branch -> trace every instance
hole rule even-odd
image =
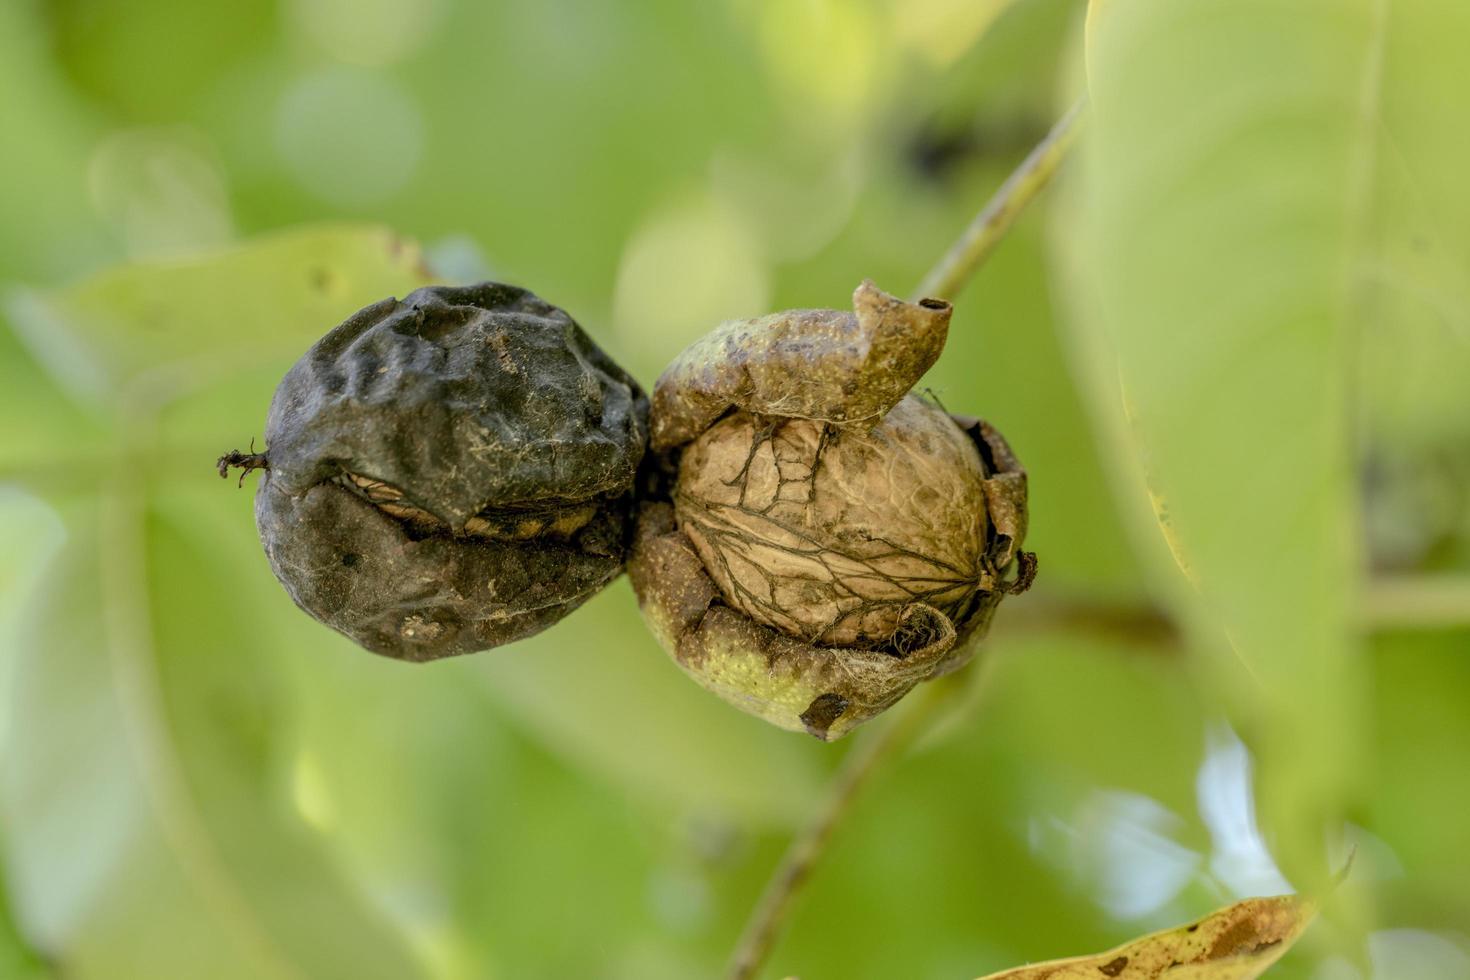
[[[1174,618],[1162,607],[1147,601],[1094,598],[1072,594],[1056,595],[1043,588],[1028,594],[1026,601],[1007,608],[1005,616],[997,616],[989,635],[1003,644],[1037,634],[1071,634],[1111,640],[1137,651],[1172,656],[1182,652],[1185,641]]]
[[[815,815],[788,847],[749,918],[729,962],[726,975],[729,980],[748,980],[756,975],[774,947],[795,896],[809,878],[841,819],[850,809],[859,792],[886,759],[908,748],[936,710],[965,688],[955,673],[925,683],[902,707],[894,709],[899,714],[853,748],[826,789],[825,796]]]
[[[999,188],[937,265],[925,276],[915,297],[954,298],[1004,238],[1022,211],[1049,182],[1066,156],[1076,136],[1079,122],[1087,102],[1084,96],[1074,104]]]
[[[1365,629],[1374,632],[1411,629],[1418,630],[1448,629],[1470,627],[1470,575],[1445,573],[1430,574],[1404,574],[1376,576],[1369,580],[1360,604],[1360,620]]]

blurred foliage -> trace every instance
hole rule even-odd
[[[1332,875],[1320,837],[1352,780],[1360,752],[1346,719],[1360,714],[1357,652],[1348,615],[1362,564],[1357,540],[1342,532],[1352,524],[1352,435],[1343,405],[1351,363],[1352,258],[1373,121],[1362,89],[1376,42],[1369,7],[1326,0],[1297,9],[1272,2],[1203,2],[1184,12],[1169,4],[1141,1],[1107,6],[1090,23],[1086,55],[1094,122],[1072,246],[1089,306],[1079,322],[1104,334],[1117,350],[1116,379],[1131,427],[1121,457],[1138,461],[1173,558],[1158,577],[1180,585],[1175,603],[1201,645],[1211,646],[1263,758],[1267,802],[1292,876],[1320,889]],[[1275,80],[1290,76],[1289,99]]]
[[[1102,335],[1116,352],[1116,365],[1094,359],[1123,402],[1128,419],[1117,440],[1147,489],[1173,560],[1155,577],[1175,585],[1173,604],[1218,665],[1214,672],[1263,757],[1263,803],[1292,879],[1322,887],[1332,874],[1321,839],[1345,796],[1365,792],[1358,729],[1365,694],[1353,612],[1368,561],[1364,540],[1346,532],[1357,523],[1357,465],[1387,443],[1391,459],[1463,442],[1463,422],[1444,419],[1446,404],[1470,379],[1470,335],[1454,327],[1469,305],[1462,271],[1470,240],[1443,238],[1436,225],[1470,207],[1470,191],[1442,180],[1444,167],[1470,161],[1440,138],[1448,119],[1418,94],[1470,85],[1470,68],[1445,54],[1434,59],[1434,39],[1464,32],[1470,16],[1457,4],[1205,2],[1183,11],[1165,2],[1138,0],[1095,9],[1088,25],[1086,63],[1095,124],[1069,224],[1078,294],[1087,298],[1077,324]],[[1434,187],[1444,215],[1426,214],[1417,197]],[[1439,372],[1412,369],[1421,358],[1437,363]],[[1426,292],[1443,305],[1426,310]]]
[[[501,276],[563,304],[626,366],[649,384],[672,355],[719,320],[793,306],[842,306],[861,277],[905,292],[1091,75],[1094,110],[1081,157],[1047,216],[1027,216],[957,304],[949,348],[927,383],[951,411],[987,414],[1009,435],[1031,473],[1039,588],[1003,613],[965,701],[862,797],[797,907],[770,976],[966,976],[1110,946],[1251,894],[1303,884],[1358,849],[1342,915],[1309,933],[1272,977],[1448,977],[1470,973],[1470,862],[1457,790],[1470,749],[1470,633],[1410,631],[1359,638],[1367,572],[1470,577],[1470,201],[1461,133],[1468,14],[1461,3],[1112,1],[1083,49],[1081,0],[768,0],[488,3],[459,0],[16,1],[0,4],[0,280],[0,875],[0,975],[76,977],[688,977],[715,973],[771,866],[842,752],[731,712],[682,677],[645,634],[622,582],[552,631],[505,651],[419,668],[367,656],[298,613],[268,573],[243,493],[213,474],[213,457],[258,437],[274,382],[310,342],[356,307],[424,281]],[[1127,625],[1157,602],[1186,627],[1183,641]],[[1048,613],[1077,603],[1123,614],[1116,630]],[[1166,506],[1184,576],[1161,538],[1145,486]]]

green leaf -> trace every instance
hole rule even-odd
[[[1470,713],[1464,709],[1470,692],[1470,630],[1389,634],[1375,639],[1371,660],[1375,705],[1370,762],[1377,790],[1364,807],[1365,826],[1392,846],[1392,870],[1384,873],[1379,898],[1395,924],[1421,923],[1427,927],[1458,930],[1470,919],[1470,849],[1465,848],[1463,814],[1470,810],[1470,783],[1451,774],[1470,753]]]
[[[553,749],[593,772],[658,799],[689,809],[723,813],[744,823],[785,827],[800,823],[815,802],[830,755],[809,740],[795,738],[752,717],[731,710],[684,675],[643,629],[628,583],[622,579],[556,627],[476,666],[487,691],[504,712]]]
[[[1361,416],[1372,450],[1427,455],[1445,446],[1470,443],[1470,401],[1465,398],[1466,379],[1470,379],[1470,188],[1465,179],[1470,154],[1459,134],[1464,109],[1455,95],[1470,88],[1470,70],[1458,41],[1470,34],[1470,6],[1450,0],[1386,4],[1376,101],[1376,124],[1370,132],[1373,182],[1367,239],[1355,257],[1362,342],[1357,375],[1362,397]]]
[[[0,185],[8,190],[0,199],[0,275],[51,276],[70,273],[109,256],[111,251],[85,193],[87,150],[101,125],[84,101],[68,86],[65,71],[51,58],[46,29],[52,10],[33,3],[7,3],[0,7],[0,112],[11,135],[0,159]]]
[[[420,286],[427,277],[418,247],[382,228],[322,225],[292,230],[189,259],[142,261],[121,265],[68,289],[55,292],[13,290],[4,304],[14,326],[45,369],[81,404],[100,407],[125,397],[150,408],[248,369],[296,356],[330,327],[361,306]]]
[[[949,64],[958,59],[974,46],[1011,4],[1014,0],[900,0],[891,4],[894,36],[913,46],[921,55],[938,64]]]
[[[36,587],[37,569],[45,566],[62,544],[64,531],[55,513],[40,500],[0,485],[0,537],[7,545],[0,557],[0,637],[10,635]],[[0,976],[29,980],[38,980],[50,974],[18,918],[23,915],[34,916],[33,910],[14,907],[14,889],[6,868],[8,847],[3,833],[4,821],[0,818]],[[0,704],[11,704],[14,651],[9,644],[0,644]],[[3,738],[11,733],[0,727],[0,759],[8,756]]]
[[[41,939],[82,975],[116,961],[157,976],[201,971],[213,976],[414,976],[418,968],[401,941],[327,857],[299,816],[281,806],[281,763],[292,755],[292,711],[267,660],[273,636],[255,622],[213,537],[203,534],[210,522],[176,520],[177,507],[147,504],[141,480],[72,509],[67,545],[29,609],[17,645],[17,677],[3,792],[8,846],[18,894]],[[189,936],[170,940],[185,922]],[[124,899],[148,893],[148,902]]]
[[[0,974],[13,980],[44,980],[52,975],[44,960],[26,944],[15,925],[5,888],[4,876],[0,873]]]
[[[77,457],[104,455],[110,426],[104,413],[80,405],[68,398],[22,345],[4,316],[0,314],[0,479],[13,478],[22,473],[44,477]]]
[[[257,428],[275,378],[318,334],[364,303],[413,287],[421,278],[415,248],[375,229],[315,228],[278,236],[197,260],[129,265],[59,293],[12,295],[12,320],[73,401],[110,428],[108,444],[55,438],[14,467],[60,508],[66,542],[35,586],[3,648],[14,672],[3,783],[7,864],[27,932],[77,975],[348,976],[415,976],[420,964],[383,912],[344,871],[291,797],[299,709],[286,675],[281,630],[259,614],[261,594],[273,589],[241,497],[221,486],[208,466],[227,430],[239,426],[246,378],[254,402],[244,430]],[[23,426],[30,400],[7,404],[7,425]],[[258,576],[242,586],[235,568],[255,560]],[[42,505],[19,495],[16,524]],[[211,400],[220,389],[234,397],[230,405]]]
[[[1373,165],[1378,60],[1384,31],[1373,1],[1320,0],[1284,6],[1271,0],[1209,0],[1183,5],[1162,0],[1117,0],[1092,19],[1087,50],[1092,109],[1075,209],[1058,225],[1065,258],[1076,275],[1079,342],[1090,351],[1094,408],[1116,436],[1118,464],[1142,474],[1177,568],[1155,556],[1154,573],[1197,641],[1262,756],[1262,800],[1288,870],[1307,886],[1328,875],[1323,836],[1339,821],[1356,777],[1352,719],[1361,690],[1351,615],[1360,557],[1353,538],[1354,434],[1347,404],[1356,357],[1354,251],[1363,239]]]
[[[1374,156],[1374,183],[1367,239],[1356,259],[1359,284],[1357,306],[1361,340],[1356,377],[1368,478],[1365,499],[1374,566],[1470,569],[1470,400],[1464,396],[1470,373],[1470,187],[1464,178],[1470,155],[1459,136],[1462,108],[1451,94],[1470,88],[1470,69],[1455,44],[1470,31],[1470,6],[1442,2],[1397,3],[1388,7]]]

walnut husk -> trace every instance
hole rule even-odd
[[[1004,595],[1027,586],[1034,563],[1027,554],[1011,579],[1026,528],[1026,474],[1000,433],[984,422],[947,413],[908,392],[942,349],[950,312],[946,302],[902,302],[865,281],[854,294],[854,312],[799,310],[723,325],[683,353],[656,384],[650,421],[657,476],[642,503],[628,569],[646,621],[680,667],[721,698],[778,726],[830,741],[886,709],[919,683],[965,664]]]
[[[256,523],[272,569],[293,600],[308,614],[375,653],[417,663],[509,644],[553,625],[621,573],[632,529],[635,479],[646,448],[648,400],[640,388],[565,312],[525,289],[495,282],[460,287],[432,286],[361,309],[325,335],[291,368],[276,390],[267,420],[265,453],[223,457],[222,474],[232,462],[265,470],[256,495]]]
[[[650,418],[650,448],[660,453],[690,442],[731,409],[784,418],[800,418],[871,427],[912,388],[937,359],[944,345],[952,309],[949,303],[931,298],[909,304],[882,291],[868,279],[853,292],[854,311],[802,309],[724,323],[686,349],[656,382]]]

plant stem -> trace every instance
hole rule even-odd
[[[773,949],[794,898],[810,876],[843,816],[848,812],[861,789],[885,760],[907,748],[924,728],[936,709],[965,688],[956,673],[925,683],[890,721],[852,749],[827,787],[823,801],[808,825],[792,840],[751,914],[726,969],[729,980],[747,980],[754,977]]]
[[[1470,576],[1451,573],[1386,575],[1370,579],[1361,603],[1360,619],[1366,629],[1376,632],[1411,629],[1424,630],[1465,628],[1470,625]]]
[[[925,276],[915,298],[931,297],[953,299],[1004,238],[1021,212],[1049,182],[1066,156],[1074,140],[1086,103],[1085,96],[1074,104],[999,188],[934,268]]]

